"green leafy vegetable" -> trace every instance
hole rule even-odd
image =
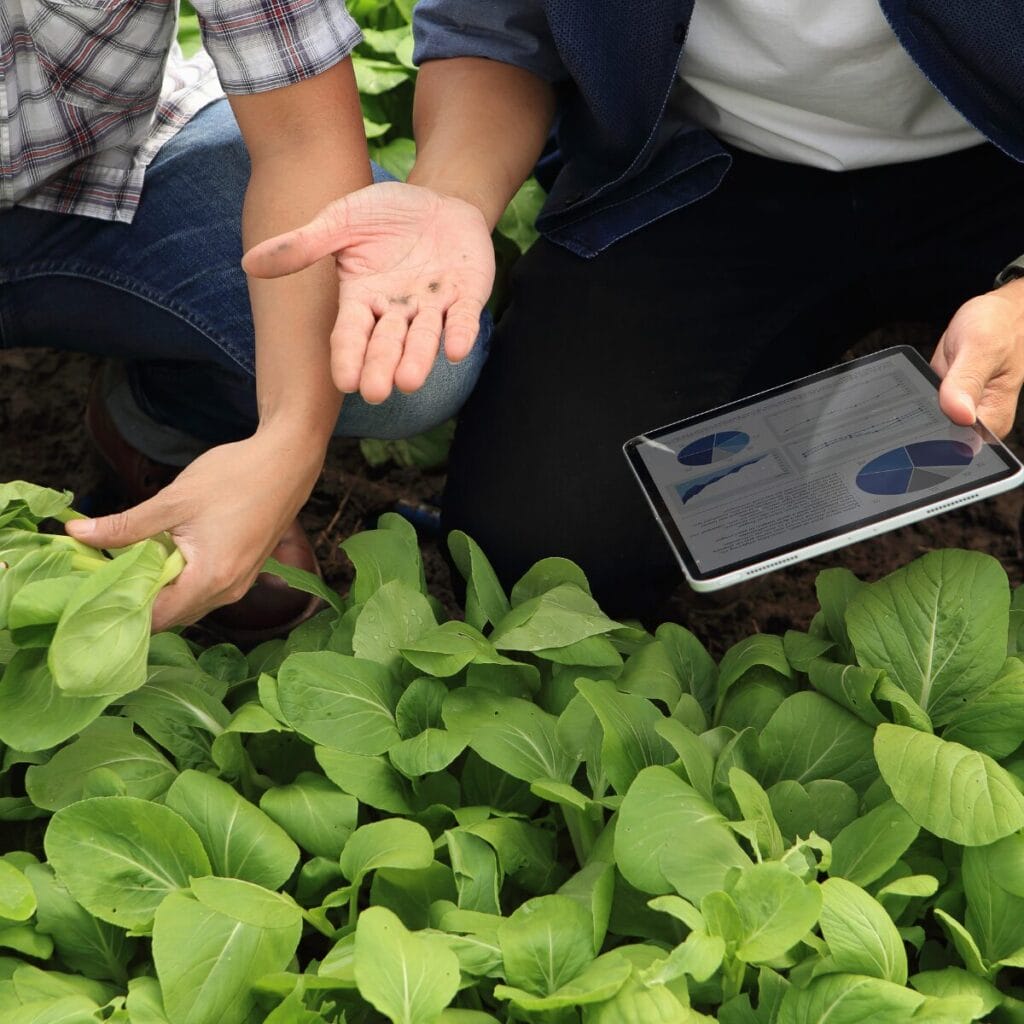
[[[902,726],[883,724],[876,731],[874,743],[879,768],[895,799],[918,824],[940,837],[968,846],[984,846],[1024,828],[1024,796],[1010,774],[985,755],[963,746]]]
[[[347,598],[323,592],[327,607],[286,639],[245,654],[228,644],[204,650],[167,633],[151,640],[138,612],[175,558],[161,538],[110,557],[39,530],[43,515],[70,516],[70,496],[21,484],[0,489],[0,636],[0,1022],[148,1024],[693,1024],[952,1024],[1024,1020],[1018,973],[1024,966],[1024,662],[1013,652],[1005,575],[986,555],[936,552],[874,584],[833,569],[819,579],[820,614],[804,633],[747,638],[715,662],[697,636],[675,623],[651,632],[604,616],[579,568],[561,558],[543,559],[505,595],[481,550],[462,534],[450,542],[468,582],[468,621],[438,622],[412,529],[394,516],[345,543],[357,577]],[[365,0],[362,16],[371,22],[362,72],[380,86],[407,74],[407,9]],[[382,121],[397,86],[375,94]]]
[[[409,933],[397,917],[383,908],[371,908],[360,919],[355,938],[355,972],[359,991],[367,1001],[396,1024],[431,1024],[457,992],[459,980],[458,960],[440,936]]]

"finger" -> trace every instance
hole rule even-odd
[[[212,563],[194,550],[188,541],[182,540],[179,545],[186,558],[185,568],[172,582],[163,588],[154,603],[152,631],[156,632],[178,625],[187,625],[195,622],[221,606],[233,603],[243,598],[256,580],[257,570],[240,574],[237,567],[227,563],[220,564]]]
[[[445,352],[448,359],[453,362],[459,362],[467,356],[472,349],[480,330],[480,320],[483,308],[478,302],[468,299],[462,299],[453,304],[447,311],[445,318]]]
[[[439,309],[427,308],[420,311],[409,327],[405,340],[404,351],[394,375],[394,383],[402,393],[411,393],[423,386],[436,361],[442,328],[442,315]]]
[[[195,594],[196,579],[194,574],[187,565],[177,579],[163,588],[158,595],[153,604],[151,629],[154,634],[167,630],[175,626],[190,625],[202,617],[205,613],[202,602],[198,600]]]
[[[82,542],[99,549],[119,549],[149,538],[172,528],[176,523],[170,520],[166,502],[158,495],[128,510],[110,515],[93,519],[80,519],[69,521],[65,527],[67,534]]]
[[[259,278],[274,278],[301,271],[326,256],[344,248],[349,239],[348,215],[349,211],[348,198],[344,197],[331,203],[307,224],[259,243],[248,251],[243,258],[242,265],[246,273]]]
[[[950,362],[940,388],[939,403],[944,414],[954,423],[964,426],[972,425],[978,417],[978,408],[989,384],[999,373],[1001,360],[995,357],[994,353],[981,343],[961,348]]]
[[[386,313],[377,323],[369,342],[360,381],[360,392],[365,400],[372,404],[379,404],[388,398],[393,388],[395,371],[402,355],[404,341],[408,328],[408,322],[405,316],[394,313]]]
[[[1016,416],[1018,393],[1009,383],[1000,380],[992,383],[985,393],[977,409],[977,417],[992,433],[1001,438],[1006,436],[1013,427]]]
[[[971,426],[977,421],[977,407],[981,397],[981,388],[973,385],[969,390],[962,385],[960,381],[951,379],[947,376],[940,387],[939,396],[939,403],[941,411],[955,424],[962,426]]]
[[[217,607],[219,603],[215,596],[209,593],[209,584],[205,579],[201,563],[187,562],[185,568],[177,578],[161,590],[154,603],[152,615],[152,632],[156,633],[173,627],[192,624]]]
[[[337,319],[331,338],[331,356],[332,378],[339,391],[346,394],[354,393],[359,390],[360,378],[368,344],[376,323],[376,318],[372,310],[363,302],[346,299],[343,291]]]

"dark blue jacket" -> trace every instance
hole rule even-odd
[[[420,0],[416,10],[417,61],[457,56],[482,56],[521,66],[558,85],[561,99],[557,141],[563,163],[537,225],[544,235],[582,256],[593,255],[627,234],[711,192],[729,168],[730,156],[708,132],[677,114],[668,103],[695,0]],[[1024,0],[878,0],[898,39],[926,76],[959,112],[997,146],[1024,163]]]

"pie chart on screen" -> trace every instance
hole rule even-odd
[[[750,442],[749,435],[741,431],[729,430],[707,435],[685,446],[678,454],[677,458],[681,464],[689,466],[700,466],[722,461],[733,457],[744,450]]]
[[[973,461],[974,453],[970,445],[963,442],[938,439],[912,443],[886,452],[864,465],[856,476],[857,488],[869,494],[886,496],[906,494],[929,489],[944,484],[964,470]]]

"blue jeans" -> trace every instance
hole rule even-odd
[[[258,423],[254,384],[254,340],[246,282],[241,269],[240,215],[249,173],[248,155],[226,100],[208,106],[163,147],[147,173],[141,204],[131,225],[16,207],[0,214],[0,347],[50,347],[88,352],[118,361],[104,379],[108,408],[125,437],[144,454],[160,462],[182,466],[208,447],[248,436]],[[491,323],[485,313],[475,349],[461,364],[452,364],[440,353],[424,387],[410,396],[395,392],[386,402],[372,407],[356,395],[346,397],[334,434],[388,439],[416,435],[454,415],[473,388],[487,355]],[[378,180],[388,176],[375,167]]]

